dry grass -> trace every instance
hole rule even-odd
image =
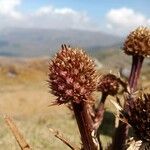
[[[24,86],[18,85],[16,86],[11,86],[13,90],[9,90],[10,88],[11,87],[6,87],[1,94],[0,107],[0,113],[4,115],[5,114],[7,114],[13,116],[17,124],[24,134],[30,144],[31,146],[32,144],[33,149],[66,149],[65,145],[64,145],[56,139],[55,139],[52,134],[51,136],[48,130],[49,127],[59,129],[72,139],[72,140],[77,142],[78,140],[77,134],[78,132],[75,128],[75,124],[71,114],[70,113],[64,106],[56,107],[49,107],[47,106],[51,103],[49,102],[55,98],[47,92],[47,88],[45,86],[41,87],[41,86],[37,87],[37,85],[32,85]],[[0,145],[0,149],[14,150],[19,149],[19,148],[14,138],[10,132],[7,128],[2,117],[0,117],[0,141],[1,141]]]
[[[0,80],[1,84],[0,89],[0,127],[1,125],[0,132],[0,149],[15,150],[20,149],[14,138],[4,122],[3,115],[7,114],[12,116],[21,131],[26,138],[28,142],[34,149],[39,150],[53,149],[51,150],[64,149],[69,149],[61,142],[57,139],[49,132],[48,128],[50,127],[56,129],[58,129],[64,133],[72,142],[79,143],[78,131],[76,127],[74,119],[72,119],[72,115],[68,109],[64,106],[56,107],[58,106],[48,107],[51,102],[56,98],[50,94],[46,80],[47,80],[47,73],[46,75],[47,70],[42,69],[46,66],[40,68],[41,64],[36,61],[31,61],[22,67],[21,69],[19,65],[14,64],[13,67],[17,73],[15,76],[9,76],[9,66],[2,66],[0,72]]]
[[[26,138],[28,143],[32,146],[33,149],[38,150],[49,150],[47,149],[56,150],[60,149],[69,150],[69,148],[57,139],[49,132],[48,127],[52,128],[57,129],[63,133],[69,139],[73,142],[78,145],[80,140],[78,130],[75,121],[71,112],[64,106],[58,106],[48,107],[51,102],[56,98],[49,93],[48,85],[46,81],[47,79],[47,60],[43,61],[44,60],[32,60],[34,61],[29,60],[29,61],[22,62],[22,66],[16,63],[15,63],[10,67],[14,68],[11,70],[9,65],[0,65],[0,115],[0,150],[5,150],[3,149],[12,150],[18,150],[20,149],[12,134],[5,124],[3,117],[4,114],[10,115],[13,117],[17,125],[23,134]],[[102,139],[105,146],[111,140],[110,136],[113,132],[113,127],[111,117],[113,116],[112,113],[107,112],[105,121],[104,119],[105,126],[102,132],[103,134]],[[113,109],[112,105],[107,101],[106,109]],[[9,73],[14,71],[14,75]],[[98,98],[98,94],[96,97]]]

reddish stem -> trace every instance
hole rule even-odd
[[[82,102],[78,104],[73,102],[72,103],[72,104],[75,116],[78,126],[80,132],[81,138],[83,145],[83,149],[86,150],[98,150],[99,148],[99,146],[96,136],[92,135],[92,132],[94,132],[93,127],[92,125],[93,121],[91,117],[88,112],[86,105],[87,105],[86,102]]]
[[[113,138],[112,146],[112,150],[124,150],[125,141],[128,133],[128,128],[127,124],[123,123],[125,122],[119,121],[119,125],[115,132],[115,134]]]
[[[108,94],[104,93],[102,93],[102,96],[98,106],[98,108],[95,115],[94,122],[94,129],[96,130],[96,134],[100,147],[101,150],[103,149],[101,141],[99,136],[98,129],[102,122],[104,115],[104,106],[106,98],[107,98]]]
[[[97,130],[102,122],[104,114],[104,107],[105,101],[108,95],[109,94],[103,93],[102,94],[101,100],[98,106],[98,108],[96,112],[95,119],[94,118],[95,126],[94,126]]]
[[[131,95],[129,95],[132,99],[132,94],[136,91],[137,87],[137,85],[140,74],[144,57],[142,56],[135,55],[134,57],[133,55],[132,62],[132,66],[130,75],[129,80],[129,84],[130,90],[131,90],[129,94]],[[126,124],[120,121],[119,120],[119,124],[118,128],[117,128],[113,139],[112,150],[123,150],[124,148],[125,141],[128,134],[129,126]],[[125,108],[127,112],[128,107],[127,104],[127,100],[124,105],[124,110]]]
[[[132,62],[132,66],[130,75],[129,80],[129,84],[131,91],[131,95],[134,91],[135,93],[135,91],[137,87],[138,80],[140,75],[141,70],[144,58],[143,56],[135,56],[137,55],[133,56]]]

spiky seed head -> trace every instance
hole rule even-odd
[[[106,93],[106,94],[114,96],[115,95],[116,95],[119,89],[119,83],[117,77],[114,75],[109,73],[109,74],[104,75],[100,77],[97,88],[97,90],[103,92],[101,93]]]
[[[56,96],[57,96],[57,103],[59,104],[66,103],[70,101],[72,101],[76,103],[80,103],[82,101],[87,101],[91,98],[91,94],[96,88],[96,80],[97,82],[95,67],[94,63],[91,59],[91,58],[87,56],[85,52],[82,51],[84,50],[69,47],[69,46],[64,45],[63,44],[61,49],[52,60],[49,67],[49,72],[50,70],[49,77],[49,82],[52,93]]]
[[[142,27],[139,27],[128,35],[127,39],[125,41],[123,48],[125,53],[129,55],[139,55],[145,57],[149,57],[150,55],[150,28],[145,27],[141,26]]]
[[[150,142],[150,94],[144,94],[144,95],[138,98],[133,98],[133,99],[128,101],[128,106],[127,111],[123,114],[125,114],[125,118],[127,119],[129,124],[132,126],[136,136],[138,139],[146,142]]]

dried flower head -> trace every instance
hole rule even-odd
[[[101,77],[100,78],[99,82],[98,83],[97,90],[103,92],[101,93],[106,93],[106,94],[114,96],[115,95],[116,95],[119,89],[119,85],[118,78],[114,75],[109,73],[109,74],[104,75]]]
[[[49,68],[50,73],[49,74],[49,81],[52,92],[56,97],[57,95],[57,102],[58,104],[67,103],[68,101],[72,101],[76,103],[80,103],[83,100],[87,101],[91,97],[91,93],[95,90],[96,86],[96,77],[95,66],[92,60],[87,56],[85,52],[84,52],[80,49],[75,49],[62,44],[62,49],[58,52],[56,56],[51,62]]]
[[[126,54],[131,55],[139,55],[145,57],[149,57],[150,55],[150,29],[146,27],[138,27],[137,29],[129,34],[124,44],[124,47],[123,48]]]
[[[132,126],[135,133],[135,134],[139,140],[147,142],[150,142],[150,94],[144,94],[144,95],[138,98],[134,98],[130,101],[128,102],[128,106],[124,114],[125,114],[125,117],[130,125]]]
[[[132,137],[132,139],[131,137],[126,145],[125,149],[128,150],[149,150],[150,148],[150,143],[148,142],[144,142],[140,140],[136,140],[138,139]]]

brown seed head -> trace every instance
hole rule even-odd
[[[108,74],[106,75],[102,75],[104,76],[100,77],[100,79],[98,83],[97,90],[103,92],[101,93],[106,93],[106,94],[114,96],[115,95],[116,95],[119,89],[119,84],[118,80],[116,76],[112,74]]]
[[[129,100],[128,111],[125,112],[125,117],[130,125],[132,126],[135,133],[137,137],[140,140],[147,142],[150,142],[150,94],[144,94],[143,97],[138,98],[134,99],[133,98],[130,102]]]
[[[150,29],[146,27],[138,27],[137,29],[129,34],[124,44],[124,47],[123,48],[125,53],[129,55],[139,55],[145,57],[149,57],[150,55]]]
[[[95,90],[96,86],[96,77],[95,66],[92,60],[80,49],[75,49],[62,44],[62,48],[61,50],[51,62],[49,69],[50,73],[49,74],[49,81],[52,92],[56,97],[57,95],[57,102],[58,104],[67,103],[68,101],[72,101],[78,103],[79,103],[83,100],[87,101],[90,97],[92,92]]]

